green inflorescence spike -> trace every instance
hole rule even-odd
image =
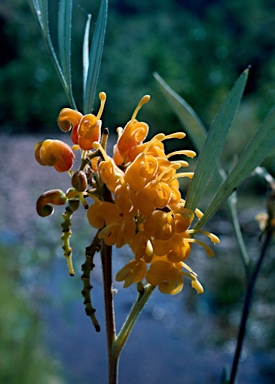
[[[66,258],[68,265],[69,270],[69,274],[74,277],[74,270],[72,260],[72,249],[70,245],[70,239],[72,232],[70,228],[71,228],[71,218],[74,212],[78,207],[79,205],[79,201],[75,200],[72,202],[70,201],[68,206],[66,208],[65,213],[61,216],[64,220],[62,224],[61,223],[62,230],[62,234],[61,239],[63,244],[62,248],[64,252],[64,257]]]

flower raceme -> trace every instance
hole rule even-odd
[[[185,276],[190,278],[192,287],[199,293],[203,293],[203,288],[197,279],[197,275],[185,262],[190,255],[194,242],[203,247],[209,256],[213,256],[213,251],[206,243],[193,238],[198,232],[208,237],[214,244],[219,242],[218,238],[209,232],[193,230],[190,227],[195,217],[199,220],[203,214],[197,208],[194,212],[185,207],[185,201],[181,196],[179,178],[193,178],[193,172],[181,172],[180,169],[190,165],[184,160],[171,160],[175,154],[193,158],[196,153],[190,150],[179,150],[166,155],[164,141],[172,139],[183,139],[186,135],[180,131],[167,135],[160,133],[145,142],[149,129],[148,123],[138,121],[137,116],[139,110],[151,98],[147,95],[143,97],[136,108],[129,122],[122,128],[117,129],[118,139],[113,148],[112,158],[106,152],[106,128],[101,136],[102,115],[107,95],[103,92],[99,94],[101,104],[97,115],[88,114],[83,116],[80,112],[65,108],[61,110],[58,119],[60,130],[67,132],[71,130],[72,148],[82,150],[82,162],[80,167],[74,174],[71,169],[74,162],[74,154],[71,148],[58,140],[48,140],[38,143],[35,150],[35,157],[40,164],[53,166],[60,172],[69,171],[72,178],[72,186],[65,195],[66,200],[78,199],[87,207],[86,199],[92,198],[87,214],[89,224],[99,230],[98,237],[108,245],[119,248],[127,244],[133,252],[134,256],[116,275],[116,280],[124,282],[124,288],[134,283],[146,282],[158,287],[161,292],[167,294],[176,294],[182,290]],[[55,198],[50,202],[55,205]],[[62,194],[62,205],[65,198]]]

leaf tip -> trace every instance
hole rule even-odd
[[[244,74],[248,75],[250,70],[252,67],[252,66],[250,63],[244,71]]]

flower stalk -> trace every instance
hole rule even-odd
[[[105,307],[106,332],[107,336],[108,362],[108,370],[109,384],[117,384],[117,379],[118,357],[112,353],[113,344],[116,338],[116,333],[114,311],[113,298],[112,275],[112,247],[107,245],[102,240],[101,251],[101,258],[103,274],[104,299]]]
[[[112,352],[114,356],[119,356],[119,355],[127,340],[133,327],[141,312],[151,295],[156,287],[152,285],[148,284],[144,289],[144,291],[139,293],[137,299],[130,312],[124,324],[121,329],[121,330],[114,343],[113,342],[113,347]]]
[[[103,273],[104,298],[107,341],[108,357],[108,372],[109,384],[117,384],[118,380],[118,366],[120,354],[142,310],[156,287],[148,284],[141,293],[139,292],[137,299],[117,337],[116,335],[115,316],[114,312],[112,278],[112,247],[106,245],[102,240],[101,257]]]
[[[275,184],[273,180],[270,184],[272,190],[269,197],[267,204],[267,210],[266,223],[264,227],[263,233],[265,233],[265,240],[264,240],[259,258],[252,273],[248,284],[244,303],[243,308],[241,321],[239,329],[237,343],[234,358],[232,365],[230,376],[228,384],[234,384],[236,379],[243,344],[246,333],[246,326],[252,302],[254,290],[258,276],[267,252],[267,250],[273,235],[275,232]]]
[[[265,238],[260,255],[252,275],[247,289],[244,303],[243,308],[241,321],[238,334],[237,344],[234,356],[230,377],[228,384],[234,384],[236,379],[243,344],[246,333],[246,326],[251,306],[252,302],[255,285],[262,265],[272,236],[272,231],[268,231]]]

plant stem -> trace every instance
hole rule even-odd
[[[263,261],[266,254],[267,249],[272,236],[272,231],[271,229],[267,232],[265,240],[262,247],[261,253],[254,270],[249,283],[248,286],[244,303],[242,317],[240,326],[235,354],[230,375],[229,384],[234,384],[237,373],[238,366],[241,354],[242,348],[243,343],[246,331],[246,325],[252,300],[253,293],[256,281]]]
[[[249,268],[250,262],[246,247],[244,241],[241,231],[240,225],[237,214],[237,209],[236,205],[237,199],[236,192],[235,192],[228,198],[227,202],[228,212],[230,216],[237,242],[239,246],[240,253],[244,268],[246,276],[246,281],[248,284],[249,278]]]
[[[109,384],[117,384],[117,378],[118,356],[113,355],[112,350],[113,344],[116,338],[115,322],[114,313],[113,299],[112,278],[112,247],[106,245],[104,241],[102,241],[101,252],[101,258],[103,273],[104,298],[105,308],[106,329],[107,337],[108,359],[108,370]]]
[[[120,353],[126,342],[135,323],[142,310],[155,288],[156,287],[149,284],[145,287],[144,292],[140,293],[139,294],[136,301],[131,310],[114,343],[113,342],[113,347],[112,354],[118,358]]]

